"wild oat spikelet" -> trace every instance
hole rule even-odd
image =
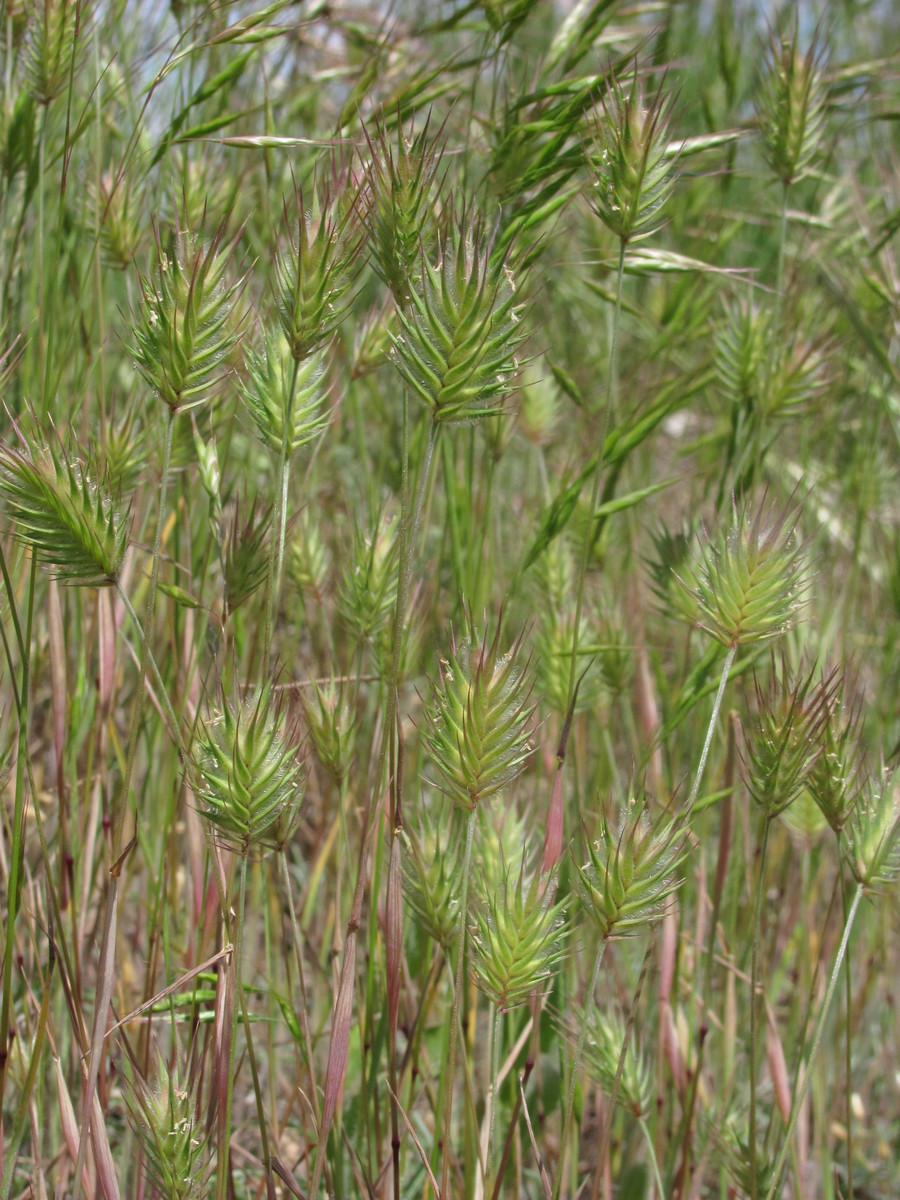
[[[244,854],[254,845],[271,843],[273,832],[282,817],[296,813],[301,799],[301,765],[294,740],[290,735],[284,714],[275,707],[269,687],[249,694],[233,709],[226,701],[201,730],[197,738],[196,763],[200,778],[198,793],[203,805],[203,814],[225,841]]]
[[[789,628],[802,601],[806,585],[800,551],[795,532],[801,506],[789,502],[780,513],[773,513],[762,503],[753,517],[748,507],[740,511],[734,501],[731,526],[721,533],[715,542],[709,542],[696,561],[673,576],[683,594],[683,611],[694,613],[693,622],[727,647],[758,643],[778,637]]]
[[[0,446],[0,493],[16,537],[29,546],[36,556],[52,568],[57,578],[70,585],[104,587],[116,584],[128,544],[130,523],[127,513],[116,506],[108,492],[93,481],[79,462],[69,458],[62,446],[37,443],[26,453]]]
[[[198,1200],[207,1195],[206,1183],[210,1162],[204,1131],[196,1109],[195,1099],[187,1088],[182,1088],[177,1077],[170,1073],[161,1055],[157,1059],[157,1080],[154,1089],[142,1083],[130,1086],[127,1093],[127,1107],[129,1122],[142,1148],[147,1179],[157,1196],[165,1200]]]
[[[339,791],[350,770],[355,748],[356,732],[356,719],[349,705],[342,697],[342,689],[333,681],[322,687],[313,679],[312,684],[314,702],[307,691],[300,691],[300,700],[304,717],[316,755]]]
[[[631,797],[615,831],[604,816],[601,821],[600,837],[594,841],[585,838],[586,860],[576,873],[575,884],[586,911],[595,923],[602,938],[631,936],[644,930],[664,915],[667,901],[681,885],[678,871],[686,855],[683,826],[676,820],[664,819],[652,825],[645,814],[645,806]]]
[[[538,888],[536,878],[526,890],[522,871],[514,883],[508,868],[499,887],[488,886],[477,910],[472,935],[473,959],[476,985],[502,1013],[526,1002],[535,991],[547,989],[564,954],[561,921],[565,908],[565,899],[555,904],[546,903],[553,890]]]
[[[429,139],[430,117],[418,133],[406,132],[398,119],[395,145],[391,140],[385,123],[376,117],[372,132],[364,128],[371,159],[367,171],[363,196],[364,219],[372,252],[371,263],[376,273],[390,290],[398,307],[405,309],[410,301],[412,288],[420,279],[422,247],[433,235],[433,212],[440,188],[438,176],[443,150],[439,132],[437,138]]]
[[[852,819],[844,831],[845,856],[852,872],[859,883],[869,890],[876,890],[895,884],[900,875],[900,783],[895,772],[885,772],[880,780],[870,779],[856,806]]]
[[[426,716],[428,730],[423,740],[440,777],[442,789],[461,808],[471,812],[483,801],[500,792],[520,774],[534,749],[530,736],[533,711],[531,674],[518,663],[523,643],[520,635],[505,654],[499,655],[500,621],[492,641],[480,639],[470,623],[467,638],[459,643],[452,637],[449,659],[441,663],[440,683],[432,686],[433,706]]]
[[[833,699],[834,676],[814,685],[812,673],[794,678],[783,657],[780,672],[776,674],[774,658],[772,664],[772,677],[768,690],[755,680],[757,718],[747,726],[742,763],[742,773],[748,792],[769,818],[776,816],[789,806],[807,784],[822,750],[821,733],[826,721],[828,706]]]
[[[264,444],[274,453],[280,453],[283,446],[289,456],[313,440],[328,426],[328,413],[325,406],[326,389],[323,385],[325,370],[324,352],[316,352],[297,362],[293,360],[288,342],[278,334],[267,332],[265,336],[265,349],[263,353],[251,349],[247,355],[248,380],[240,386],[240,393]]]
[[[480,225],[463,212],[459,218],[451,217],[450,225],[441,242],[438,264],[424,260],[422,281],[411,293],[408,307],[398,313],[400,333],[393,338],[394,364],[409,390],[427,405],[435,422],[444,423],[469,421],[502,413],[502,403],[497,401],[510,387],[518,366],[515,353],[524,336],[522,330],[523,307],[512,271],[506,261],[492,262],[489,244]]]
[[[623,244],[631,244],[648,238],[662,226],[661,211],[672,192],[675,180],[674,157],[670,152],[668,125],[674,97],[660,92],[650,102],[645,102],[636,62],[627,92],[617,78],[611,78],[601,102],[602,112],[594,121],[592,130],[594,145],[586,148],[588,166],[595,179],[589,199],[598,216]]]
[[[157,262],[154,277],[141,277],[142,299],[139,318],[133,326],[135,344],[132,354],[139,373],[174,414],[207,402],[222,383],[227,357],[239,338],[232,315],[243,281],[226,283],[226,274],[237,237],[226,245],[224,222],[206,247],[190,231],[182,230],[176,234],[171,257],[157,241]]]
[[[759,116],[766,160],[785,188],[809,172],[821,148],[825,124],[827,92],[824,71],[827,49],[814,37],[805,56],[798,50],[798,20],[795,12],[792,31],[788,39],[771,32],[758,101]]]
[[[406,826],[402,834],[406,851],[402,858],[404,897],[409,911],[418,926],[447,951],[456,943],[459,933],[462,874],[462,839],[453,828],[443,835],[441,822],[425,820],[418,835]],[[452,809],[449,815],[451,827],[455,813]]]
[[[588,1020],[588,1033],[584,1047],[584,1060],[588,1073],[594,1077],[609,1097],[616,1093],[617,1101],[634,1116],[645,1120],[649,1119],[655,1109],[655,1083],[651,1065],[643,1058],[634,1035],[630,1035],[621,1074],[619,1072],[619,1061],[626,1038],[626,1025],[617,1013],[600,1011],[591,1004],[591,1012],[581,1017]]]
[[[295,187],[296,234],[290,235],[286,249],[276,254],[274,272],[275,301],[280,324],[293,361],[301,362],[325,348],[338,329],[348,306],[360,248],[360,238],[351,206],[342,202],[349,186],[346,173],[334,165],[330,179],[321,191],[314,185],[311,205],[307,207],[302,190]],[[285,226],[292,221],[285,204]]]

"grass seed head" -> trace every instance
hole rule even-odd
[[[738,1195],[749,1196],[755,1191],[757,1195],[766,1196],[775,1182],[773,1157],[761,1138],[755,1157],[755,1189],[752,1183],[754,1172],[751,1167],[750,1145],[742,1134],[748,1120],[745,1113],[730,1113],[723,1119],[717,1119],[716,1124],[710,1128],[716,1152],[715,1156],[734,1184]]]
[[[430,118],[418,133],[405,132],[399,119],[393,140],[385,122],[376,118],[372,130],[365,133],[371,157],[365,179],[363,195],[364,220],[368,233],[372,265],[377,275],[390,290],[398,307],[406,309],[410,302],[412,290],[420,282],[422,246],[428,243],[433,232],[434,213],[439,197],[441,182],[438,177],[443,151],[440,130],[436,137],[430,137]]]
[[[426,821],[418,836],[406,827],[403,834],[406,851],[402,859],[404,895],[409,912],[418,926],[447,951],[456,944],[459,932],[463,853],[463,837],[452,827],[442,834],[439,824]],[[451,812],[451,826],[455,823]]]
[[[141,242],[141,223],[139,219],[139,204],[135,197],[131,180],[125,177],[119,178],[111,172],[106,172],[101,177],[98,184],[88,184],[95,214],[100,230],[100,245],[104,264],[113,270],[124,270],[131,267]]]
[[[77,586],[112,586],[117,582],[129,540],[129,514],[116,505],[107,489],[95,482],[79,462],[70,458],[61,444],[35,441],[24,452],[0,446],[0,494],[15,535],[42,561],[48,564],[60,581]]]
[[[435,422],[465,422],[503,413],[502,397],[512,386],[518,367],[516,352],[524,336],[522,329],[523,306],[513,271],[505,261],[495,262],[481,224],[463,212],[458,218],[451,214],[448,228],[441,240],[438,262],[434,265],[423,256],[421,281],[411,292],[408,306],[398,313],[399,333],[393,337],[394,364],[409,390],[426,404]]]
[[[786,187],[808,174],[822,147],[826,116],[827,88],[824,72],[827,49],[815,36],[805,56],[798,49],[798,21],[795,13],[792,29],[787,37],[772,31],[769,39],[757,105],[765,158],[775,175]]]
[[[566,901],[548,905],[546,898],[553,893],[533,885],[526,889],[522,871],[514,882],[508,868],[499,888],[488,883],[476,914],[472,940],[475,980],[478,987],[501,1012],[525,1003],[535,991],[546,991],[564,955],[561,924]]]
[[[295,188],[296,232],[289,235],[287,247],[275,255],[274,288],[276,308],[290,356],[298,363],[326,348],[340,325],[349,304],[361,248],[359,232],[352,208],[345,203],[350,186],[346,172],[335,166],[328,184],[322,189],[314,187],[311,206],[307,207],[302,190]],[[285,205],[285,226],[291,221]]]
[[[821,751],[814,761],[807,784],[810,795],[827,823],[836,835],[840,835],[855,809],[864,785],[864,753],[860,738],[861,697],[845,698],[852,689],[852,680],[843,672],[836,674],[831,696],[825,707],[824,718],[819,736]]]
[[[302,512],[293,532],[287,551],[287,570],[289,578],[300,591],[309,595],[319,605],[324,601],[331,561],[328,546],[322,533],[320,523],[311,517],[307,508]]]
[[[278,839],[273,836],[285,815],[294,815],[300,803],[302,766],[297,754],[296,743],[283,712],[273,702],[271,689],[266,687],[245,697],[234,707],[225,702],[202,729],[197,739],[196,764],[200,778],[199,795],[203,806],[202,813],[224,841],[243,853],[260,844],[270,845]]]
[[[833,699],[835,681],[833,676],[814,684],[812,672],[794,677],[782,656],[780,672],[776,672],[773,656],[771,680],[767,689],[755,680],[757,716],[745,737],[745,747],[742,756],[742,773],[748,792],[769,818],[775,817],[790,805],[807,785],[822,750],[821,736],[827,719],[828,707]]]
[[[280,453],[283,447],[288,457],[313,440],[328,426],[328,413],[325,405],[326,391],[323,382],[325,371],[325,351],[314,352],[295,363],[288,343],[280,334],[268,331],[265,336],[265,348],[263,353],[251,349],[247,356],[248,379],[241,387],[241,395],[263,442],[272,453]]]
[[[234,507],[224,538],[223,557],[225,620],[249,599],[267,581],[270,567],[270,536],[272,517],[272,505],[253,503],[243,518],[238,505]]]
[[[189,1089],[181,1086],[178,1077],[169,1072],[161,1054],[157,1059],[157,1080],[153,1088],[141,1082],[128,1088],[127,1109],[130,1123],[142,1150],[147,1179],[155,1194],[165,1200],[198,1200],[207,1194],[206,1185],[210,1161],[206,1139],[196,1109],[195,1099]]]
[[[674,576],[680,595],[677,606],[686,615],[694,611],[693,622],[727,647],[759,643],[776,638],[790,628],[803,599],[806,583],[796,532],[800,506],[789,502],[781,512],[774,512],[762,502],[753,516],[749,507],[741,509],[733,502],[731,526],[720,533],[716,541],[709,540],[695,560]]]
[[[338,595],[338,613],[354,640],[360,643],[372,641],[384,630],[395,608],[397,585],[396,555],[398,551],[397,518],[381,513],[372,533],[367,536],[358,526],[354,530],[350,551],[343,558],[344,565]]]
[[[669,898],[678,890],[682,881],[677,873],[686,855],[683,826],[676,820],[663,818],[653,826],[646,815],[644,805],[631,796],[614,831],[606,817],[601,818],[600,837],[593,842],[585,836],[586,859],[576,874],[575,883],[586,912],[595,923],[602,938],[631,936],[645,930],[664,915]]]
[[[563,412],[560,390],[552,376],[546,363],[540,364],[532,363],[525,367],[519,395],[519,406],[517,426],[524,437],[535,446],[548,446],[552,441]]]
[[[224,223],[207,246],[187,230],[177,231],[168,252],[157,239],[157,261],[153,277],[141,277],[142,298],[139,314],[132,327],[135,344],[131,352],[141,376],[174,414],[207,403],[218,390],[227,372],[227,360],[239,337],[235,311],[243,281],[228,282],[226,277],[237,238],[226,244]]]
[[[610,78],[601,103],[601,110],[592,123],[592,143],[586,147],[587,165],[594,178],[590,199],[594,210],[603,222],[623,244],[643,241],[662,226],[662,210],[674,187],[675,178],[674,159],[669,150],[669,126],[673,97],[662,92],[646,103],[636,62],[629,82],[623,86],[618,79]]]
[[[558,714],[566,714],[570,702],[569,691],[570,668],[575,617],[573,612],[564,610],[563,614],[545,607],[540,610],[535,642],[537,660],[536,675],[542,703]],[[575,713],[595,711],[600,701],[600,673],[592,668],[582,679],[575,700]],[[589,646],[596,638],[593,612],[583,612],[579,624],[579,647]],[[579,657],[579,676],[590,661],[590,657]]]
[[[505,789],[521,772],[534,749],[530,734],[534,709],[530,670],[519,661],[523,648],[521,635],[504,655],[499,653],[500,622],[492,640],[479,636],[470,621],[465,640],[452,639],[449,657],[442,662],[439,683],[432,686],[432,706],[426,715],[427,729],[424,741],[447,795],[460,807],[469,812],[487,799]]]
[[[581,1019],[588,1021],[588,1033],[584,1046],[584,1062],[587,1070],[597,1081],[608,1097],[616,1093],[618,1102],[635,1117],[647,1121],[655,1110],[655,1085],[652,1068],[642,1055],[633,1035],[629,1035],[623,1067],[619,1074],[619,1062],[626,1039],[626,1026],[619,1015],[597,1009],[592,1003],[589,1014],[585,1013]]]
[[[75,38],[78,6],[70,0],[42,0],[31,4],[28,16],[25,53],[25,82],[29,92],[40,105],[48,105],[63,91],[69,79],[76,42]]]
[[[844,831],[845,854],[852,872],[859,883],[870,890],[878,890],[894,884],[900,875],[900,788],[896,773],[886,773],[879,779],[870,778],[854,810],[853,816]]]
[[[340,687],[332,682],[321,689],[316,681],[312,681],[313,697],[306,690],[299,693],[304,717],[316,755],[339,791],[350,770],[355,749],[356,721],[350,708],[343,700]]]

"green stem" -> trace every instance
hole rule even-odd
[[[145,684],[148,666],[152,657],[149,643],[154,616],[163,524],[165,514],[173,435],[174,417],[170,408],[166,406],[165,440],[156,525],[153,544],[151,574],[146,610],[146,624],[141,640],[141,653],[137,694],[130,723],[126,765],[120,791],[120,801],[112,844],[113,857],[117,857],[121,850],[123,829],[145,697]],[[179,727],[172,712],[174,735],[179,736]],[[133,612],[123,589],[119,589],[128,607]],[[160,689],[167,703],[168,697],[160,679]]]
[[[315,1078],[312,1044],[308,1016],[309,1012],[300,940],[301,933],[297,920],[287,859],[287,847],[281,847],[280,860],[291,926],[294,953],[300,991],[301,1004],[298,1018],[310,1079],[310,1101],[314,1115],[317,1136],[320,1125],[321,1112]]]
[[[787,210],[788,184],[783,184],[781,202],[779,243],[777,264],[775,310],[774,317],[776,337],[779,335],[784,289],[784,267],[787,221]]]
[[[616,296],[606,388],[606,402],[602,419],[594,475],[591,504],[586,522],[576,583],[576,601],[568,688],[567,709],[571,707],[576,685],[580,626],[588,562],[594,539],[595,514],[600,501],[606,435],[610,425],[617,384],[617,370],[618,344],[625,257],[625,243],[620,241],[616,291]]]
[[[757,999],[758,957],[761,920],[762,900],[765,889],[765,872],[771,819],[767,814],[766,818],[760,855],[759,876],[758,880],[751,952],[750,1056],[749,1146],[750,1164],[750,1200],[758,1200],[757,1125],[757,1081],[758,1003]]]
[[[460,527],[456,488],[456,469],[453,454],[453,443],[445,438],[441,447],[444,486],[446,497],[446,518],[450,544],[451,559],[457,587],[464,596],[468,591],[466,569],[463,550],[463,539]]]
[[[693,785],[686,806],[686,811],[690,813],[696,801],[704,774],[713,736],[730,671],[733,664],[738,644],[734,644],[728,648],[712,712],[708,726],[699,764]]]
[[[782,184],[779,242],[776,275],[776,290],[771,332],[774,351],[769,360],[769,383],[779,367],[783,350],[781,331],[782,316],[784,301],[784,266],[786,241],[788,184]],[[766,435],[763,424],[764,416],[762,409],[758,409],[758,417],[757,438],[754,457],[753,480],[758,480],[761,467],[764,441]]]
[[[228,1074],[226,1084],[224,1123],[217,1154],[216,1200],[227,1200],[229,1167],[231,1114],[233,1097],[233,1080],[239,1005],[233,1004],[229,1051]],[[242,981],[242,948],[244,928],[247,858],[246,852],[241,857],[238,903],[237,928],[234,944],[233,967],[236,989],[240,998],[240,1007],[243,1008]]]
[[[845,998],[845,1116],[847,1139],[847,1200],[854,1200],[853,1164],[853,1121],[852,1088],[852,980],[849,958],[844,963]],[[840,842],[838,848],[840,867],[840,885],[843,915],[845,927],[848,919],[846,882],[844,876],[843,859],[840,855]]]
[[[793,1102],[790,1117],[782,1146],[771,1177],[771,1184],[764,1200],[774,1200],[779,1184],[792,1137],[812,1074],[812,1067],[820,1046],[828,1013],[844,962],[852,929],[863,894],[863,886],[858,884],[849,908],[842,938],[833,967],[815,1031],[812,1046],[806,1064],[801,1085]]]
[[[266,677],[267,667],[272,641],[274,623],[283,570],[287,508],[290,474],[290,448],[289,443],[299,366],[299,361],[294,359],[286,409],[283,415],[283,429],[278,471],[278,484],[279,506],[276,536],[271,547],[268,596],[267,596],[263,654],[260,666],[262,678]]]
[[[499,1007],[495,1006],[491,1045],[491,1080],[488,1101],[489,1106],[488,1137],[486,1159],[484,1196],[492,1195],[493,1187],[493,1141],[497,1100],[497,1094],[499,1070],[499,1051],[502,1028],[502,1013]]]
[[[450,1030],[450,1040],[447,1071],[447,1086],[444,1104],[442,1139],[442,1164],[440,1196],[449,1198],[450,1138],[456,1049],[463,980],[463,967],[467,927],[468,887],[475,827],[477,818],[477,808],[473,808],[468,815],[466,830],[466,841],[460,895],[459,918],[460,925],[457,941],[457,953]]]
[[[51,942],[49,967],[44,985],[41,1006],[29,1066],[13,1120],[11,1136],[5,1147],[2,1177],[0,1181],[0,1200],[9,1200],[14,1179],[19,1147],[23,1138],[28,1119],[34,1086],[41,1060],[44,1040],[47,1030],[51,992],[51,984],[56,958]]]
[[[657,1200],[665,1200],[666,1194],[660,1171],[653,1139],[646,1121],[643,1116],[638,1116],[637,1120],[647,1146],[656,1189]]]
[[[147,663],[158,689],[158,698],[162,708],[172,728],[172,735],[182,760],[186,765],[189,761],[188,752],[181,733],[180,723],[176,715],[154,656],[148,648],[147,653]],[[120,587],[117,594],[122,601],[126,612],[135,627],[139,639],[146,643],[146,638],[139,619],[127,595]]]
[[[237,975],[237,988],[246,1041],[257,1114],[257,1122],[259,1127],[262,1155],[268,1193],[274,1195],[274,1178],[272,1168],[272,1158],[254,1045],[252,1038],[242,974]]]
[[[12,966],[15,955],[15,925],[19,907],[24,869],[25,816],[25,771],[28,760],[27,725],[30,670],[30,653],[37,566],[37,559],[32,555],[26,624],[24,639],[21,643],[23,650],[18,698],[18,740],[16,764],[16,777],[9,875],[7,889],[7,909],[3,968],[2,999],[0,1003],[0,1100],[4,1094],[8,1061],[11,1001]],[[11,608],[15,610],[14,593],[8,589],[8,599]]]
[[[585,1007],[574,1058],[560,1143],[560,1149],[553,1189],[553,1200],[558,1200],[564,1171],[568,1138],[573,1111],[575,1091],[586,1039],[589,1020],[592,1013],[595,993],[607,941],[605,936],[601,941],[595,956]]]

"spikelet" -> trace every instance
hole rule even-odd
[[[652,826],[641,804],[632,797],[622,813],[615,831],[605,816],[601,822],[600,836],[595,842],[585,838],[586,860],[576,874],[575,883],[586,912],[596,925],[601,938],[632,936],[643,931],[665,914],[668,899],[680,888],[679,868],[685,857],[684,831],[678,820],[662,819]]]
[[[376,273],[390,290],[398,307],[406,308],[410,302],[412,287],[420,280],[421,246],[429,241],[433,219],[431,215],[440,189],[438,175],[443,149],[439,139],[429,138],[430,118],[419,133],[405,132],[398,120],[395,145],[390,140],[385,124],[376,119],[372,132],[364,130],[371,156],[366,176],[363,203],[372,265]]]
[[[198,790],[203,814],[225,842],[245,854],[256,845],[273,843],[283,818],[293,816],[299,807],[301,796],[301,764],[284,715],[274,704],[270,687],[245,696],[234,708],[225,702],[202,729],[197,740],[196,763],[200,778]]]
[[[805,56],[798,50],[798,21],[795,13],[791,35],[787,38],[771,32],[758,102],[759,118],[766,159],[774,173],[785,187],[807,175],[821,149],[825,125],[827,92],[824,71],[827,49],[814,38]]]
[[[502,413],[502,395],[509,390],[518,367],[515,352],[522,340],[522,307],[513,273],[505,261],[494,262],[481,226],[463,212],[459,219],[451,217],[449,229],[442,240],[437,265],[423,259],[421,283],[411,293],[408,308],[398,313],[400,332],[393,338],[395,366],[408,388],[426,404],[435,422],[465,422]]]
[[[70,585],[105,587],[117,582],[128,543],[130,523],[128,514],[117,507],[108,491],[94,482],[80,463],[70,458],[60,444],[38,442],[25,453],[0,446],[0,494],[15,534],[42,561],[49,565],[58,579]]]
[[[686,614],[694,612],[693,622],[727,647],[759,643],[778,637],[790,627],[803,598],[806,585],[800,551],[795,534],[800,506],[786,506],[779,514],[769,511],[763,502],[753,517],[749,507],[741,510],[733,503],[732,523],[714,542],[709,541],[697,560],[684,566],[681,573],[673,575],[681,590],[680,606]]]
[[[308,594],[315,603],[323,604],[330,566],[330,553],[322,532],[320,523],[312,518],[309,509],[304,509],[295,527],[288,547],[287,570],[289,578],[302,593]]]
[[[845,856],[856,880],[869,890],[877,890],[894,884],[900,876],[900,789],[896,773],[886,773],[879,779],[870,779],[856,806],[852,819],[844,831]]]
[[[29,92],[39,104],[47,105],[63,91],[69,78],[72,56],[76,49],[75,35],[78,11],[76,0],[33,0],[28,16],[27,37],[25,53],[25,81]]]
[[[226,245],[224,223],[206,247],[188,230],[176,233],[171,255],[157,242],[157,261],[154,277],[141,277],[142,300],[139,315],[132,326],[135,342],[132,353],[136,366],[147,383],[174,414],[208,402],[219,387],[225,375],[227,358],[238,339],[233,313],[241,287],[241,281],[226,283],[226,275],[236,238]]]
[[[757,718],[747,731],[742,759],[742,772],[745,784],[752,797],[770,819],[786,809],[806,786],[822,749],[821,733],[827,718],[828,705],[833,701],[834,677],[827,678],[814,687],[812,674],[793,678],[783,657],[780,674],[776,674],[773,660],[771,685],[765,690],[756,679]]]
[[[344,567],[337,600],[339,615],[355,640],[360,643],[372,640],[384,629],[395,607],[397,583],[396,558],[398,550],[397,519],[380,514],[373,533],[367,535],[358,527],[354,530],[352,546],[344,556]]]
[[[626,1035],[625,1024],[617,1013],[599,1011],[592,1004],[590,1014],[584,1014],[588,1021],[588,1034],[584,1046],[584,1060],[587,1070],[599,1083],[608,1097],[616,1094],[617,1102],[628,1110],[633,1116],[645,1120],[649,1119],[655,1108],[655,1085],[651,1066],[643,1057],[633,1036],[629,1036],[623,1066],[619,1074],[619,1062]]]
[[[170,1073],[161,1055],[157,1059],[157,1079],[154,1089],[142,1083],[129,1087],[126,1093],[129,1122],[143,1150],[144,1165],[148,1182],[162,1200],[198,1200],[207,1195],[207,1181],[210,1162],[206,1139],[197,1113],[195,1100],[188,1089],[181,1087],[178,1077]]]
[[[316,438],[327,427],[328,415],[325,405],[326,388],[322,385],[325,370],[324,352],[314,352],[295,364],[288,342],[278,334],[268,331],[265,336],[265,349],[263,354],[251,349],[247,356],[248,379],[240,388],[241,395],[263,442],[272,453],[280,453],[283,445],[288,456]]]
[[[635,62],[627,91],[616,78],[610,79],[602,102],[602,111],[593,122],[593,144],[586,148],[587,163],[595,181],[589,198],[598,216],[623,244],[635,243],[651,236],[662,225],[662,210],[675,185],[674,157],[669,152],[668,126],[673,100],[662,92],[646,103]]]
[[[856,697],[847,702],[844,695],[850,689],[846,675],[841,672],[836,675],[832,697],[826,708],[825,717],[820,736],[822,750],[813,765],[808,782],[809,793],[833,832],[839,836],[854,811],[864,785],[863,754],[859,731],[861,699]]]
[[[499,887],[489,885],[477,910],[472,939],[472,947],[476,985],[502,1013],[525,1003],[535,991],[546,991],[564,955],[561,924],[566,902],[546,903],[553,891],[536,887],[536,879],[526,891],[522,871],[514,882],[508,869]]]
[[[269,540],[272,515],[272,506],[254,503],[242,518],[239,506],[235,505],[225,533],[223,549],[224,597],[225,606],[223,616],[225,620],[242,605],[267,581],[270,563]]]
[[[306,691],[301,691],[300,700],[305,720],[316,755],[339,791],[349,772],[355,747],[356,723],[354,716],[348,705],[343,701],[340,687],[332,681],[322,689],[314,679],[312,683],[313,700]]]
[[[529,672],[518,664],[523,642],[520,635],[506,653],[499,655],[500,621],[492,641],[479,637],[470,622],[466,637],[461,643],[452,638],[449,658],[442,662],[439,684],[432,686],[432,707],[426,715],[428,729],[423,740],[440,778],[442,790],[461,808],[470,812],[487,799],[501,791],[520,774],[533,750],[530,731],[534,706]]]
[[[405,852],[402,857],[404,897],[408,910],[414,921],[423,931],[448,951],[456,942],[459,932],[462,873],[462,839],[453,827],[442,837],[440,821],[432,822],[423,817],[423,826],[418,834],[405,827],[403,833]],[[450,813],[450,824],[454,824],[455,811]]]
[[[287,247],[276,255],[274,271],[275,302],[280,323],[291,357],[299,363],[326,347],[339,327],[349,303],[360,239],[350,208],[341,204],[348,183],[345,174],[336,165],[327,184],[321,191],[314,187],[311,205],[307,208],[302,190],[295,188],[296,233],[289,236]],[[292,220],[285,204],[285,226]]]

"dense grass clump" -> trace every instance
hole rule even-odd
[[[0,122],[0,1197],[452,1199],[894,1198],[900,1193],[900,1051],[895,1009],[900,861],[900,274],[899,20],[889,5],[536,3],[107,3],[4,3]]]

